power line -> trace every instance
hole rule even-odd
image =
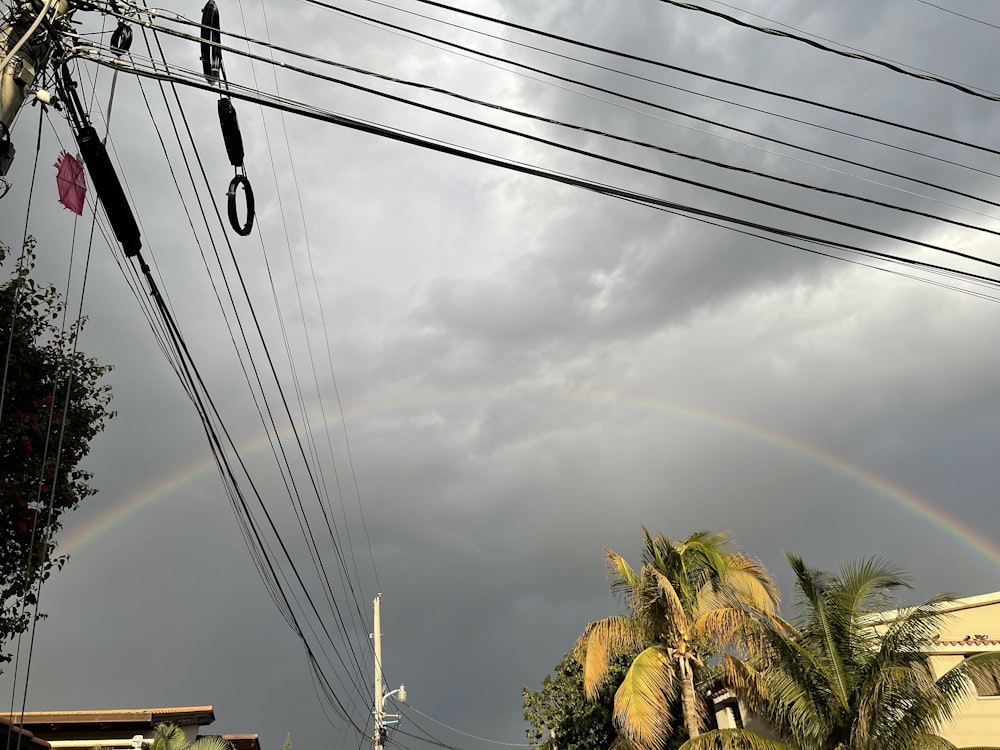
[[[993,154],[1000,155],[1000,150],[995,149],[901,123],[813,100],[744,83],[671,64],[661,61],[589,43],[484,14],[450,6],[435,0],[413,0],[417,2],[522,31],[605,54],[611,55],[740,88],[858,118]],[[348,15],[353,14],[321,0],[301,0],[308,3],[329,8]],[[663,2],[673,2],[673,0],[659,0]]]
[[[412,711],[442,727],[458,734],[486,743],[508,747],[518,747],[525,748],[538,746],[528,743],[514,743],[498,741],[475,735],[461,730],[447,724],[424,713],[415,707],[410,703],[406,703],[406,709],[402,711],[405,714],[407,710]]]
[[[933,74],[923,73],[861,52],[849,52],[800,35],[769,27],[759,26],[727,14],[698,5],[677,0],[660,0],[658,1],[684,9],[703,13],[720,18],[736,25],[770,35],[793,40],[813,47],[822,51],[838,55],[846,58],[859,60],[880,66],[906,76],[946,86],[971,96],[995,102],[1000,101],[1000,95],[971,87]]]
[[[819,238],[803,233],[781,228],[640,193],[634,191],[501,158],[462,148],[446,142],[433,140],[403,131],[337,114],[281,97],[275,97],[233,86],[229,92],[234,98],[265,103],[269,106],[298,114],[305,117],[337,125],[426,149],[584,189],[607,196],[636,202],[656,208],[665,208],[762,231],[779,236],[823,244],[853,253],[859,253],[929,271],[950,273],[962,278],[991,285],[1000,283],[1000,279],[985,276],[837,241]],[[170,80],[204,90],[213,90],[212,86],[204,81],[200,75],[192,71],[186,71],[186,78],[174,73],[146,70],[134,64],[133,72],[140,76]],[[97,55],[88,55],[88,59],[107,65],[115,64]]]
[[[894,240],[908,243],[1000,268],[1000,262],[993,261],[939,245],[905,237],[895,233],[863,226],[853,222],[786,205],[782,203],[719,186],[603,155],[561,143],[469,117],[386,93],[317,73],[310,73],[315,76],[388,99],[454,118],[458,120],[489,128],[566,151],[637,171],[753,203],[777,210]],[[310,72],[291,66],[285,66],[298,72]]]
[[[962,18],[971,21],[996,29],[1000,29],[1000,25],[994,24],[978,18],[968,15],[959,12],[926,0],[916,0],[919,2],[942,11]]]
[[[868,233],[884,238],[904,242],[969,260],[1000,268],[1000,263],[932,243],[905,237],[895,233],[863,226],[853,222],[794,207],[775,201],[645,166],[598,154],[590,151],[473,118],[410,100],[330,77],[314,74],[324,79],[422,109],[519,137],[572,153],[695,187],[807,218],[821,221],[845,228]]]
[[[982,232],[1000,235],[1000,231],[990,229],[883,201],[775,175],[744,167],[740,167],[632,138],[616,135],[602,130],[574,124],[489,102],[432,85],[415,82],[324,59],[311,55],[300,54],[311,60],[401,85],[444,95],[466,102],[514,115],[607,138],[720,168],[746,174],[812,191],[878,206]],[[468,120],[463,116],[312,71],[281,63],[283,69],[353,88],[375,95],[451,117]],[[551,146],[554,142],[501,127],[476,121],[484,126],[544,143]],[[261,56],[224,45],[212,43],[220,49],[248,57],[252,60],[268,61]],[[193,39],[190,35],[165,30],[173,35]],[[604,160],[608,158],[587,152],[591,157]],[[569,148],[558,144],[559,148]]]
[[[623,99],[729,130],[843,163],[915,183],[991,205],[1000,206],[998,202],[935,183],[807,147],[737,127],[611,90],[589,84],[511,60],[486,53],[467,47],[358,14],[317,0],[303,0],[308,3],[316,4],[373,25],[391,29],[418,39],[427,39],[454,48],[469,52],[484,58],[499,61],[549,77],[582,86]],[[727,104],[805,124],[839,134],[907,152],[999,178],[998,174],[913,150],[829,127],[805,121],[725,99],[646,78],[518,42],[504,39],[504,41],[577,62],[660,85],[666,86]],[[828,166],[811,162],[723,136],[719,134],[685,125],[637,110],[629,109],[634,112],[659,119],[672,124],[768,153],[873,184],[914,195],[935,202],[990,218],[996,218],[987,214],[919,193],[834,169]],[[478,100],[460,97],[452,92],[429,85],[417,84],[366,70],[247,37],[229,32],[226,35],[316,62],[411,86],[423,88],[447,95],[474,101]],[[272,56],[271,63],[292,71],[326,80],[342,83],[339,79],[333,79],[314,72],[274,61]],[[155,28],[177,37],[197,41],[196,37],[149,23],[150,28]],[[268,60],[248,52],[213,43],[213,45],[253,59]],[[194,26],[201,25],[172,13],[172,20]],[[591,98],[617,106],[622,105],[596,97]],[[492,103],[481,103],[493,108],[500,108]],[[476,32],[492,38],[501,38],[481,32]],[[581,92],[565,89],[586,96],[592,96]],[[424,18],[429,17],[397,9]],[[443,21],[452,27],[457,25]],[[377,4],[392,8],[384,3]],[[467,27],[456,26],[471,31]]]
[[[778,25],[807,36],[837,45],[846,49],[868,55],[876,59],[892,63],[923,73],[931,75],[938,75],[930,71],[883,56],[873,54],[847,44],[803,30],[791,25],[745,9],[737,7],[721,0],[708,0],[714,3]],[[945,80],[953,82],[958,81],[941,76]]]
[[[329,633],[326,629],[324,624],[323,618],[321,617],[316,609],[315,605],[312,601],[304,582],[296,571],[296,579],[302,587],[303,592],[309,602],[313,610],[316,615],[318,620],[329,638],[332,645],[336,646],[336,645]],[[258,542],[259,553],[255,553],[253,549],[253,545],[251,543],[251,554],[259,563],[261,560],[261,558],[266,559],[267,554],[268,553],[264,551],[264,547]],[[280,584],[277,580],[273,575],[271,577],[273,582],[270,587],[273,593],[276,590],[280,591],[281,589]],[[283,611],[287,617],[291,611],[287,603],[287,599],[285,599],[285,606],[283,607],[279,605],[279,610]],[[300,638],[304,638],[304,634],[299,626],[293,624],[293,629],[300,634]],[[286,553],[287,558],[287,550],[284,543],[279,535],[277,539],[282,548]],[[199,166],[200,164],[200,158],[197,153],[197,148],[194,144],[192,139],[192,145],[195,155],[199,160]],[[240,525],[244,530],[244,537],[249,541],[251,540],[247,537],[246,530],[247,526],[245,523]],[[228,491],[232,499],[236,490],[232,488]],[[184,118],[183,107],[180,110],[181,117]],[[202,407],[199,411],[200,413],[204,413],[204,408]],[[247,475],[248,480],[252,483],[252,478],[251,480],[248,473]],[[272,529],[277,533],[276,529],[272,525]],[[204,171],[202,167],[202,175],[204,178]],[[357,683],[355,683],[355,689],[358,689]],[[194,388],[193,384],[189,389],[190,390]],[[221,217],[218,217],[220,222],[221,227]],[[188,130],[188,134],[190,138],[190,130]],[[223,469],[223,475],[225,478],[225,472]],[[258,500],[260,503],[260,498],[258,493]],[[176,129],[175,127],[175,136],[177,136]],[[249,509],[245,512],[249,514]],[[184,149],[182,148],[182,153],[184,153]],[[264,508],[266,514],[267,513],[266,508]],[[344,664],[345,669],[348,667]],[[197,395],[197,391],[195,391],[195,395]],[[252,518],[251,514],[248,518]],[[294,599],[294,591],[292,595]],[[186,124],[186,117],[185,119],[185,126]],[[266,349],[266,342],[264,345]],[[232,299],[231,295],[229,299]],[[350,671],[348,668],[348,674]],[[180,104],[178,100],[178,105]],[[312,627],[310,623],[310,628]],[[253,389],[250,390],[253,392]],[[190,170],[189,175],[190,177]],[[294,571],[294,564],[293,569]],[[172,120],[172,114],[171,117]],[[280,389],[280,383],[279,386]],[[290,557],[289,560],[290,563]]]

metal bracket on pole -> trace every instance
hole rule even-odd
[[[15,149],[11,141],[8,127],[2,122],[0,122],[0,177],[5,177],[12,163],[15,153]]]

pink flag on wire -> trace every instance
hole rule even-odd
[[[57,185],[60,201],[65,207],[78,215],[82,215],[86,190],[86,181],[83,167],[77,158],[62,150],[54,165],[57,169]]]

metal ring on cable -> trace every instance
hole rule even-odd
[[[237,173],[231,180],[227,194],[228,198],[228,214],[231,225],[239,236],[248,236],[251,232],[255,215],[255,203],[252,188],[248,179],[244,174]],[[247,216],[245,224],[241,225],[238,218],[236,197],[237,189],[241,184],[244,188]]]
[[[111,46],[116,55],[120,55],[129,51],[133,40],[133,33],[130,25],[123,21],[119,21],[118,25],[111,38]]]
[[[219,80],[222,68],[222,50],[217,46],[221,41],[219,12],[214,0],[209,0],[203,8],[201,22],[202,26],[201,33],[202,42],[200,46],[204,74],[207,78]]]

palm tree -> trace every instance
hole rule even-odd
[[[697,737],[703,728],[701,704],[694,688],[699,674],[705,674],[705,658],[738,643],[748,621],[774,617],[779,596],[777,588],[767,571],[755,560],[732,549],[728,535],[702,531],[675,542],[661,534],[654,537],[644,527],[645,543],[640,570],[635,571],[622,556],[606,548],[606,557],[613,579],[612,590],[623,595],[630,613],[590,623],[574,649],[584,668],[584,689],[589,699],[595,699],[605,682],[612,654],[639,650],[615,694],[614,721],[622,738],[639,750],[654,750],[661,748],[675,727],[671,707],[679,699],[684,725],[690,737]]]
[[[846,565],[835,574],[808,568],[799,557],[787,555],[796,579],[802,613],[795,621],[795,631],[784,630],[767,621],[758,622],[759,639],[753,656],[744,662],[724,654],[722,668],[733,690],[786,741],[802,750],[935,750],[954,747],[936,733],[965,698],[974,693],[976,680],[1000,676],[1000,653],[972,655],[939,677],[934,677],[928,647],[948,616],[943,607],[953,600],[943,594],[911,608],[894,608],[892,592],[909,585],[901,570],[883,560],[868,559]],[[779,745],[739,730],[709,732],[685,745],[684,750],[771,748]]]

